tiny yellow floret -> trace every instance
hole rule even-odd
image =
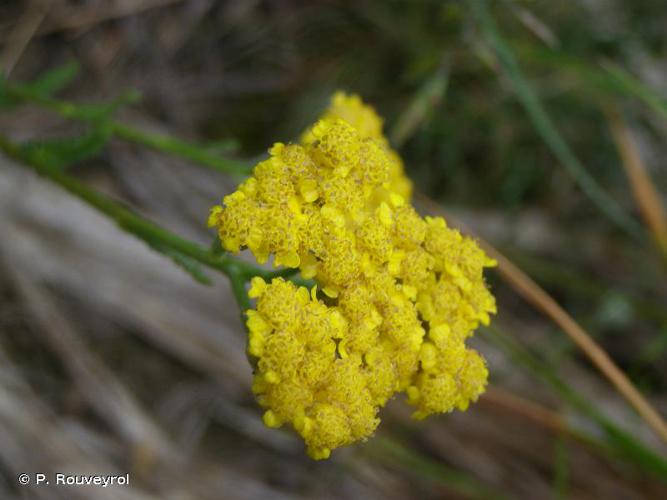
[[[251,298],[256,298],[260,297],[265,290],[266,290],[267,286],[266,282],[260,277],[253,277],[251,280],[251,286],[248,292],[248,296]]]

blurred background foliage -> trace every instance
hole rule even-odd
[[[336,88],[357,93],[377,108],[418,192],[442,204],[447,214],[490,242],[547,290],[602,346],[663,415],[667,412],[667,246],[660,247],[661,193],[666,193],[667,83],[667,6],[663,0],[493,1],[335,1],[92,0],[4,1],[0,5],[0,54],[5,76],[0,87],[0,133],[18,147],[14,159],[81,180],[80,198],[98,189],[204,248],[212,243],[205,225],[207,209],[232,189],[243,171],[259,159],[273,142],[295,139],[319,114]],[[243,355],[243,330],[226,280],[216,278],[212,289],[199,285],[110,226],[103,225],[81,205],[69,205],[65,194],[20,172],[3,157],[0,161],[0,337],[3,362],[2,497],[126,498],[252,498],[266,496],[421,498],[666,498],[666,449],[561,330],[518,296],[494,271],[487,277],[499,301],[500,316],[475,341],[492,366],[492,389],[468,414],[443,416],[415,425],[399,405],[389,405],[379,436],[324,463],[310,463],[292,437],[264,429],[248,387],[250,372]],[[15,473],[91,462],[103,471],[130,470],[137,481],[123,492],[17,489]],[[208,281],[192,254],[143,238],[201,281]],[[632,180],[631,150],[636,152],[651,189]],[[41,433],[68,424],[57,446]]]

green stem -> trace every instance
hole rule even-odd
[[[166,247],[209,267],[222,272],[231,279],[235,295],[240,305],[248,305],[247,298],[243,299],[245,282],[256,275],[268,281],[276,277],[288,277],[295,273],[295,269],[284,269],[276,271],[269,271],[225,254],[214,254],[208,249],[196,243],[183,238],[138,215],[120,203],[102,194],[92,190],[72,177],[60,170],[24,157],[19,146],[0,135],[0,151],[24,165],[31,168],[39,174],[59,185],[113,220],[122,228],[145,242],[152,247]]]
[[[239,269],[232,269],[228,275],[231,283],[233,293],[241,312],[242,320],[246,311],[251,308],[250,300],[245,289],[245,284],[247,279]]]
[[[518,98],[537,131],[555,156],[563,165],[582,191],[608,218],[633,237],[644,239],[646,235],[640,224],[627,214],[623,209],[597,182],[588,172],[573,152],[560,134],[537,96],[533,91],[525,78],[511,49],[502,37],[488,8],[488,0],[473,0],[471,4],[477,16],[482,31],[497,54],[498,60],[511,82]]]
[[[154,150],[172,154],[217,171],[238,175],[247,175],[250,171],[250,166],[243,163],[230,160],[211,154],[204,150],[199,146],[193,145],[170,136],[147,133],[123,123],[112,121],[111,126],[112,134],[127,141],[143,145]]]
[[[250,165],[243,162],[227,159],[208,152],[200,146],[191,144],[171,136],[156,134],[151,134],[118,121],[111,120],[108,122],[112,134],[127,141],[143,145],[153,150],[175,155],[182,158],[220,172],[242,176],[246,176],[251,170]],[[67,119],[88,122],[95,122],[100,120],[100,113],[92,111],[85,106],[52,98],[15,85],[6,85],[5,92],[14,98],[25,102],[29,102],[50,110]]]

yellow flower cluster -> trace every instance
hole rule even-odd
[[[273,428],[289,422],[302,437],[312,458],[327,459],[332,449],[368,438],[379,424],[378,411],[396,392],[405,392],[417,418],[457,409],[464,410],[485,388],[488,372],[483,358],[464,344],[479,323],[487,324],[496,304],[483,279],[483,268],[495,264],[473,241],[447,226],[443,218],[421,218],[406,199],[411,187],[403,175],[401,162],[382,136],[382,123],[373,110],[362,103],[358,97],[338,93],[324,117],[303,136],[301,144],[276,144],[270,149],[270,158],[258,164],[250,178],[212,210],[208,224],[217,228],[224,248],[235,253],[247,247],[262,264],[272,255],[274,265],[300,269],[302,276],[318,283],[310,290],[279,278],[267,283],[259,277],[252,280],[249,296],[257,299],[256,309],[247,311],[248,353],[257,360],[253,390],[266,410],[263,422]]]

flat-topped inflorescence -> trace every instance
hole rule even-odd
[[[299,268],[302,276],[318,283],[310,290],[279,278],[269,283],[254,277],[248,294],[257,300],[256,309],[247,311],[248,353],[257,360],[253,390],[266,410],[263,421],[272,428],[288,423],[303,437],[311,458],[327,458],[332,449],[368,438],[379,424],[378,411],[396,392],[405,392],[417,418],[458,409],[463,410],[485,390],[488,373],[483,357],[465,345],[465,340],[497,310],[483,279],[483,268],[496,265],[473,240],[448,227],[443,218],[421,218],[408,201],[411,188],[397,154],[391,150],[381,132],[382,123],[378,116],[357,97],[337,93],[324,117],[303,135],[301,144],[275,144],[270,151],[270,158],[256,165],[252,176],[210,212],[209,224],[217,229],[224,249],[235,253],[247,247],[261,264],[273,256],[273,265]]]

